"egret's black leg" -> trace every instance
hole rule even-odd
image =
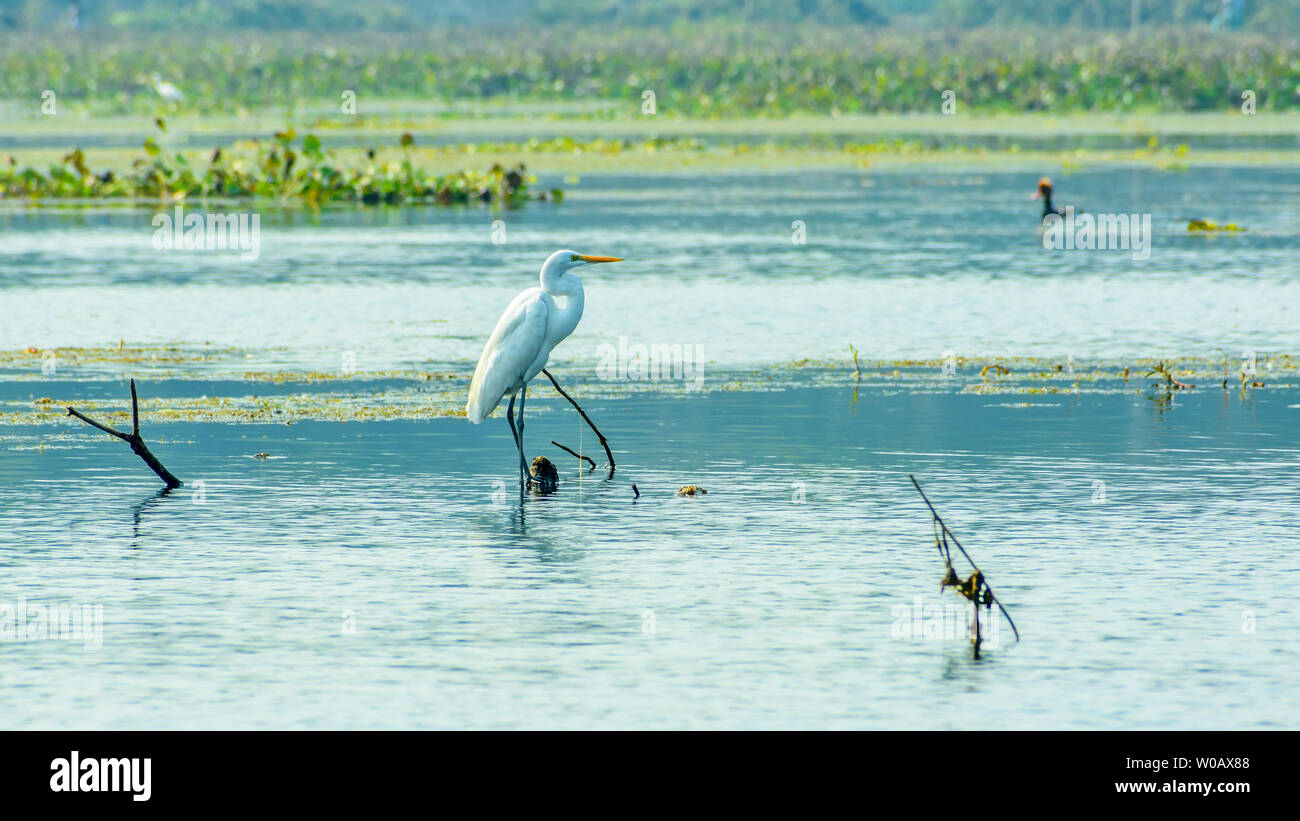
[[[522,481],[527,484],[529,477],[529,471],[527,459],[524,450],[524,412],[526,400],[526,385],[521,389],[520,400],[520,407],[518,420],[520,465],[522,473]]]
[[[512,433],[512,437],[520,454],[521,461],[522,459],[522,447],[519,433],[516,429],[514,418],[514,405],[515,397],[512,393],[509,402],[506,417]],[[524,480],[521,475],[521,482]]]

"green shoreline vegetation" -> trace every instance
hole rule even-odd
[[[371,149],[351,163],[324,149],[320,139],[311,133],[300,138],[291,127],[275,133],[272,142],[243,143],[229,150],[213,149],[206,169],[200,169],[182,152],[166,153],[153,136],[143,141],[144,156],[134,159],[127,170],[92,171],[82,150],[75,149],[50,164],[47,174],[30,165],[20,167],[12,154],[0,159],[0,198],[61,199],[275,199],[312,205],[334,201],[355,201],[367,204],[425,202],[445,205],[481,202],[516,208],[529,199],[562,199],[559,188],[530,197],[529,183],[535,181],[521,164],[510,170],[496,163],[485,173],[458,171],[435,175],[413,160],[414,137],[405,133],[400,139],[401,158],[379,161],[377,152]],[[167,124],[159,117],[156,125],[165,133]]]
[[[1061,174],[1090,165],[1137,164],[1175,171],[1196,164],[1300,164],[1300,40],[1252,9],[1246,31],[1212,31],[1189,16],[1147,10],[1152,22],[1184,23],[1123,33],[1116,3],[1102,3],[1105,28],[1052,28],[1037,10],[1020,18],[1039,27],[946,29],[935,21],[980,23],[972,3],[852,3],[818,0],[795,14],[779,3],[694,3],[691,22],[670,2],[634,9],[599,3],[522,3],[513,29],[479,18],[453,26],[406,2],[358,10],[331,0],[259,0],[240,13],[278,30],[229,30],[207,24],[236,7],[184,2],[195,29],[142,0],[117,0],[86,6],[83,29],[28,4],[26,16],[0,22],[0,135],[10,146],[0,157],[0,198],[56,202],[194,198],[277,198],[290,205],[341,202],[523,203],[536,183],[524,167],[571,180],[584,173],[907,166],[1028,167]],[[925,26],[898,25],[902,6],[930,15]],[[597,35],[574,38],[578,19],[598,20]],[[289,145],[257,138],[271,132],[308,135]],[[151,122],[161,115],[172,126],[170,139],[153,134]],[[163,100],[161,83],[176,84],[184,98]]]
[[[398,137],[399,145],[377,148],[350,146],[325,150],[313,133],[299,138],[287,127],[272,141],[241,140],[217,149],[166,148],[152,137],[145,140],[143,149],[107,148],[36,148],[0,153],[0,202],[49,203],[103,203],[144,201],[272,199],[287,207],[314,207],[329,203],[399,204],[406,203],[462,204],[487,203],[514,209],[528,200],[561,200],[567,192],[559,187],[538,189],[538,178],[527,169],[541,168],[568,189],[578,186],[583,174],[604,172],[679,173],[705,168],[715,172],[845,168],[879,171],[933,167],[967,171],[1022,169],[1066,175],[1092,167],[1143,167],[1175,172],[1192,167],[1240,165],[1294,166],[1300,163],[1300,145],[1282,148],[1195,148],[1149,136],[1131,148],[1021,148],[1018,142],[1002,147],[914,138],[872,139],[838,142],[767,139],[744,140],[561,138],[467,142],[417,147],[409,134]],[[489,168],[483,172],[458,170],[473,162]]]
[[[53,91],[65,109],[93,114],[154,113],[161,104],[151,81],[154,71],[184,91],[184,101],[166,104],[171,111],[240,115],[273,106],[287,113],[312,105],[342,106],[344,92],[355,92],[359,114],[369,101],[403,98],[442,102],[498,100],[539,103],[624,102],[620,107],[570,111],[569,118],[636,118],[652,90],[656,116],[709,118],[938,111],[945,89],[963,110],[984,112],[1221,111],[1240,106],[1248,90],[1258,111],[1300,110],[1300,41],[1293,36],[1171,28],[1148,30],[1133,39],[1119,32],[1041,29],[901,30],[861,26],[747,26],[720,22],[649,28],[601,28],[598,37],[575,42],[573,26],[503,31],[464,27],[402,32],[126,32],[34,30],[0,33],[0,76],[5,77],[5,98],[39,108],[42,91]]]
[[[536,181],[523,168],[540,169],[573,185],[581,173],[836,167],[884,169],[928,164],[972,168],[1020,166],[1064,174],[1089,165],[1139,165],[1176,171],[1193,165],[1300,164],[1300,39],[1184,26],[1145,30],[1135,37],[1111,30],[975,29],[967,31],[771,23],[778,8],[763,6],[757,24],[743,26],[725,18],[638,28],[623,24],[600,28],[598,40],[575,42],[571,24],[500,30],[478,26],[376,30],[204,31],[37,27],[0,32],[0,134],[10,145],[0,156],[0,198],[54,202],[194,198],[277,198],[288,204],[435,202],[445,204],[490,200],[510,206],[559,193],[529,194]],[[182,89],[184,100],[165,101],[154,88],[155,76]],[[291,145],[257,137],[271,132],[307,134]],[[171,137],[154,135],[152,122],[161,115],[171,125]],[[562,10],[538,7],[534,11],[553,24]],[[949,89],[954,113],[940,113]]]

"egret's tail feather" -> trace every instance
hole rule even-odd
[[[466,416],[469,421],[474,424],[480,424],[486,418],[486,414],[480,408],[476,408],[473,402],[469,402],[466,407]]]
[[[482,371],[480,367],[476,372],[472,380],[467,401],[465,408],[466,416],[472,424],[478,424],[488,417],[499,403],[504,393],[489,389],[482,379]]]

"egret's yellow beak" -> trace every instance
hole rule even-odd
[[[580,259],[588,263],[607,263],[624,261],[620,258],[609,256],[576,255],[578,259]]]

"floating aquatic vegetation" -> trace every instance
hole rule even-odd
[[[296,370],[284,368],[282,350],[196,346],[123,347],[116,344],[100,348],[58,348],[59,379],[45,387],[40,355],[24,349],[0,351],[0,372],[10,384],[27,383],[33,393],[0,401],[0,429],[12,426],[56,426],[62,423],[63,406],[71,404],[111,424],[129,420],[129,412],[84,392],[60,393],[68,384],[125,383],[129,376],[173,383],[166,395],[140,400],[153,423],[292,424],[305,421],[358,422],[429,419],[462,416],[470,373],[448,366],[441,370],[387,367],[350,372],[319,372],[309,363]],[[1051,407],[1054,396],[1145,394],[1154,399],[1185,394],[1184,389],[1166,391],[1149,380],[1135,386],[1131,381],[1161,365],[1179,382],[1230,386],[1241,379],[1242,401],[1249,401],[1255,388],[1283,391],[1300,390],[1300,356],[1274,352],[1236,371],[1220,357],[1075,361],[1058,370],[1059,360],[1031,357],[996,357],[1011,373],[984,383],[979,367],[990,358],[961,356],[951,359],[861,360],[862,381],[845,376],[845,360],[807,360],[755,370],[719,371],[702,388],[675,382],[610,382],[597,379],[594,369],[575,368],[571,394],[581,401],[614,400],[647,393],[663,396],[695,397],[713,393],[783,391],[795,387],[820,387],[889,394],[962,394],[985,397],[1006,407]],[[557,442],[552,444],[581,461],[586,472],[610,466]],[[568,412],[544,401],[535,407],[537,413]],[[151,365],[155,351],[169,360],[164,366]],[[262,370],[248,370],[252,361],[263,363]]]
[[[1195,385],[1183,382],[1178,380],[1165,362],[1161,361],[1155,365],[1145,374],[1147,377],[1158,376],[1162,380],[1158,383],[1160,388],[1168,392],[1179,390],[1188,390],[1194,388]]]
[[[514,141],[508,140],[471,143],[450,143],[433,146],[426,150],[440,155],[507,154],[527,153],[536,154],[599,154],[614,155],[628,153],[692,152],[701,150],[704,146],[698,139],[689,137],[667,138],[652,136],[639,139],[608,138],[600,137],[586,139],[571,137],[533,138],[526,141]]]
[[[1008,375],[1012,372],[1008,368],[998,363],[988,363],[980,371],[981,380],[989,381],[989,374],[992,373],[995,377]]]
[[[414,162],[414,141],[408,133],[400,138],[401,161],[378,162],[372,149],[359,164],[348,165],[323,147],[320,138],[310,133],[300,139],[292,128],[276,132],[270,142],[254,142],[249,150],[213,149],[206,169],[195,168],[182,152],[166,153],[152,136],[143,141],[144,156],[135,160],[127,170],[92,172],[81,149],[73,149],[44,173],[33,167],[20,167],[12,154],[0,161],[0,197],[22,198],[89,199],[135,198],[160,200],[203,199],[272,199],[309,204],[350,200],[367,204],[419,202],[446,205],[478,202],[517,207],[529,199],[561,199],[562,193],[557,189],[530,197],[529,185],[535,181],[522,165],[509,169],[495,163],[487,172],[453,171],[438,175]],[[165,122],[158,120],[159,128],[165,131]]]
[[[1186,228],[1190,232],[1240,232],[1246,230],[1233,223],[1229,223],[1221,225],[1207,219],[1190,219]]]
[[[1176,392],[1194,389],[1195,385],[1181,381],[1176,376],[1170,365],[1161,360],[1153,365],[1146,375],[1148,377],[1155,376],[1159,377],[1159,381],[1154,384],[1151,391],[1147,395],[1147,399],[1153,402],[1157,410],[1161,412],[1169,410],[1173,405],[1174,396]]]
[[[1134,150],[1134,159],[1151,161],[1158,169],[1172,171],[1182,171],[1187,170],[1188,166],[1187,160],[1190,148],[1185,144],[1181,143],[1173,147],[1161,144],[1158,137],[1151,136],[1145,149]]]

